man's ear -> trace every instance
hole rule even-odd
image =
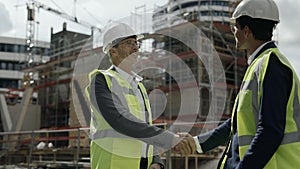
[[[252,35],[252,33],[249,27],[246,25],[243,30],[244,34],[245,37],[248,38]]]
[[[109,52],[111,56],[115,56],[117,52],[116,48],[112,47],[109,51]]]
[[[118,59],[117,55],[118,57],[118,52],[116,48],[112,48],[109,50],[111,63],[116,64],[114,65],[118,65],[116,62]]]

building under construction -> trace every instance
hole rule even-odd
[[[153,113],[157,115],[154,123],[161,127],[177,132],[186,127],[190,128],[190,133],[194,135],[207,131],[217,126],[225,119],[230,117],[232,106],[247,65],[245,57],[246,53],[235,49],[235,40],[231,32],[229,20],[231,13],[238,2],[234,0],[184,0],[180,1],[170,0],[167,4],[154,9],[152,16],[153,33],[141,32],[145,35],[142,40],[141,59],[155,63],[158,69],[150,69],[144,70],[137,66],[137,70],[144,79],[144,83],[149,93],[155,90],[163,91],[167,99],[162,111],[154,106]],[[17,109],[11,108],[9,114],[25,113],[27,117],[32,115],[32,109],[20,110],[24,106],[30,107],[33,102],[26,103],[25,98],[32,98],[32,93],[37,92],[36,108],[40,113],[39,125],[26,131],[26,121],[17,131],[4,129],[2,125],[1,137],[0,166],[17,165],[21,167],[46,168],[89,168],[89,144],[88,129],[90,116],[88,112],[89,108],[82,90],[84,86],[79,76],[74,77],[74,69],[78,60],[89,67],[89,58],[101,57],[102,48],[93,46],[93,35],[87,35],[66,30],[68,25],[64,24],[61,32],[55,33],[51,30],[51,37],[49,57],[49,61],[28,66],[22,70],[26,75],[33,71],[38,77],[30,90],[23,89],[22,101]],[[221,154],[223,148],[218,148],[208,153],[183,157],[177,154],[166,152],[161,155],[169,169],[184,168],[203,168],[208,161],[215,159]],[[197,111],[193,111],[181,113],[182,108],[195,107],[195,105],[182,106],[182,93],[190,94],[192,88],[197,88],[200,97]],[[185,35],[192,34],[195,27],[202,32],[195,34],[203,37],[194,39],[200,47],[198,51],[193,50],[194,40]],[[222,81],[214,80],[219,78],[212,76],[219,74],[215,67],[220,64],[226,78]],[[165,54],[171,53],[189,68],[183,67]],[[100,68],[106,68],[110,66],[108,58],[103,56]],[[1,109],[1,120],[4,121],[6,117],[3,109]],[[187,102],[195,103],[186,96]],[[9,93],[4,93],[7,102]],[[87,74],[82,74],[85,82]],[[192,78],[197,83],[190,83]],[[175,122],[180,119],[180,126]],[[221,92],[221,88],[226,90]],[[4,104],[2,99],[0,104]],[[212,166],[206,168],[216,168]]]

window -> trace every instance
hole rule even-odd
[[[49,56],[50,54],[50,49],[46,48],[44,48],[44,56]]]
[[[228,4],[229,6],[228,1],[202,1],[201,0],[200,5],[205,6],[211,5],[220,6],[228,6]]]
[[[182,8],[186,8],[196,6],[198,5],[198,2],[190,2],[188,3],[182,4]]]
[[[5,52],[6,51],[6,47],[5,44],[0,43],[0,50],[1,52]]]
[[[9,62],[7,65],[7,70],[13,70],[13,63]]]
[[[23,53],[27,52],[25,50],[25,44],[23,45],[10,44],[6,44],[0,43],[0,52],[8,52],[19,53]],[[49,49],[47,48],[38,47],[34,47],[32,51],[34,53],[38,55],[48,55],[49,53]]]
[[[15,63],[14,66],[14,70],[20,70],[20,64],[19,63]]]
[[[18,88],[18,80],[12,79],[0,79],[0,88]]]
[[[20,63],[18,62],[7,62],[4,61],[0,62],[0,69],[3,70],[20,70]]]
[[[18,52],[21,53],[25,53],[25,46],[23,45],[19,45],[19,48]]]
[[[6,52],[13,52],[14,50],[14,45],[10,44],[6,44]]]
[[[19,46],[21,45],[13,45],[13,51],[14,53],[18,53],[19,49]]]
[[[203,11],[199,14],[202,16],[229,16],[229,13],[225,11]]]
[[[1,62],[1,69],[4,70],[6,69],[6,63],[5,62]]]

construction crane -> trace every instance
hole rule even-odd
[[[93,25],[87,22],[81,20],[80,22],[76,16],[71,16],[66,13],[52,8],[44,4],[41,4],[41,3],[34,0],[30,0],[32,4],[32,6],[34,6],[39,9],[40,9],[40,8],[52,13],[56,14],[62,17],[63,18],[81,25],[92,29],[92,30],[97,29],[100,31],[102,30],[96,26]]]
[[[85,27],[91,28],[92,32],[96,30],[100,32],[101,32],[101,29],[89,23],[84,21],[79,21],[78,17],[71,16],[66,13],[50,7],[35,0],[28,0],[27,7],[27,15],[26,36],[26,45],[25,43],[26,50],[26,54],[24,67],[29,68],[27,67],[32,67],[35,62],[34,63],[34,58],[33,49],[35,46],[35,30],[36,24],[35,15],[36,9],[42,9],[51,13],[58,15],[63,18],[76,23]],[[24,74],[23,83],[23,87],[33,86],[35,82],[33,78],[34,72],[25,72]]]
[[[101,29],[93,25],[83,21],[79,21],[77,17],[75,17],[71,16],[64,12],[54,9],[35,0],[28,0],[27,7],[27,18],[26,31],[25,50],[26,54],[23,66],[23,68],[29,68],[33,67],[35,63],[37,63],[38,62],[34,60],[34,55],[33,50],[35,46],[35,34],[36,20],[35,15],[36,9],[42,9],[52,13],[58,15],[63,18],[76,23],[83,26],[90,28],[92,31],[92,34],[94,34],[93,31],[97,30],[97,31],[101,32]],[[21,106],[22,108],[20,113],[11,130],[14,131],[20,131],[22,127],[25,116],[26,118],[27,111],[33,91],[35,84],[34,76],[35,72],[31,69],[28,69],[31,71],[24,71],[23,84],[23,88],[25,88],[24,94],[22,99]]]

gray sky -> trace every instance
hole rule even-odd
[[[128,16],[137,9],[134,8],[145,5],[147,10],[153,9],[155,4],[160,5],[166,4],[168,0],[120,0],[117,2],[114,0],[37,0],[40,2],[51,7],[65,12],[74,16],[75,12],[79,20],[83,20],[102,28],[110,19],[115,20]],[[281,21],[278,26],[278,30],[276,34],[277,38],[279,41],[279,48],[289,59],[299,75],[300,75],[300,30],[299,32],[300,24],[300,0],[275,0],[279,8]],[[0,36],[16,37],[25,38],[26,26],[26,16],[27,18],[26,4],[27,0],[0,0],[0,13],[1,19],[0,30]],[[50,28],[53,27],[55,32],[62,30],[62,23],[66,21],[57,15],[48,12],[41,9],[36,15],[36,19],[39,23],[36,31],[37,33],[36,38],[40,40],[50,41]],[[90,34],[90,29],[80,26],[76,23],[68,22],[68,30]],[[74,1],[78,1],[76,7],[74,7]],[[139,11],[143,9],[140,7]]]

